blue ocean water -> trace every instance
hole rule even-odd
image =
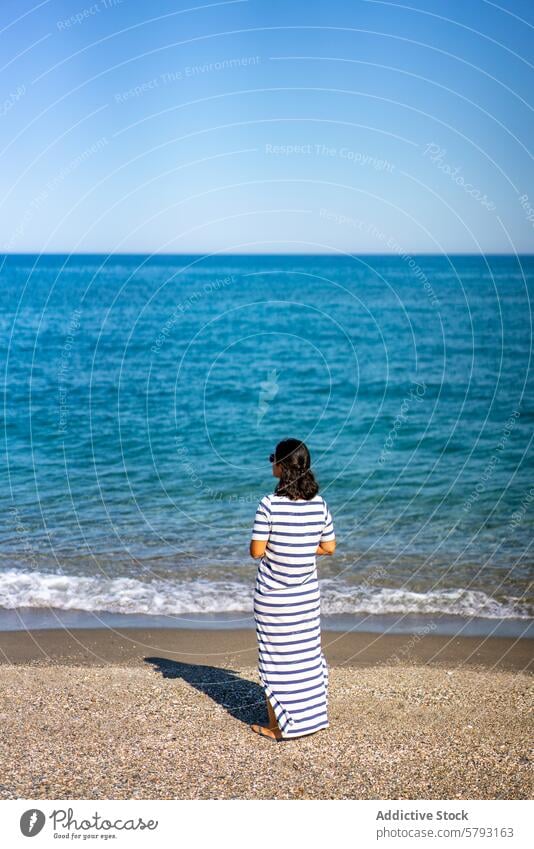
[[[278,440],[291,435],[307,441],[321,490],[333,513],[338,543],[335,557],[318,559],[323,614],[369,629],[384,615],[398,628],[412,617],[437,624],[456,616],[464,622],[515,623],[521,633],[531,625],[534,607],[531,590],[534,489],[531,471],[534,412],[531,299],[534,293],[534,257],[416,256],[43,256],[4,256],[1,266],[0,346],[4,389],[0,542],[0,626],[38,614],[83,611],[97,617],[118,614],[159,617],[157,623],[250,622],[256,564],[247,553],[256,502],[275,485],[267,458]]]

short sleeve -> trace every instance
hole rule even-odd
[[[264,541],[268,540],[271,530],[271,513],[269,500],[266,495],[259,503],[256,512],[252,533],[252,540]]]
[[[322,533],[320,538],[320,542],[325,542],[334,540],[335,538],[334,528],[332,516],[326,502],[323,498],[324,503],[325,513],[325,522]]]

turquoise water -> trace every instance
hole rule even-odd
[[[0,331],[4,401],[0,544],[0,623],[23,609],[158,616],[173,625],[199,618],[243,621],[250,616],[256,564],[247,554],[256,502],[275,484],[267,458],[279,439],[295,435],[309,444],[314,470],[333,514],[338,542],[336,557],[319,559],[323,613],[372,627],[373,617],[420,617],[437,623],[449,616],[529,626],[534,606],[531,592],[534,491],[532,473],[534,402],[531,354],[534,257],[266,256],[181,257],[105,256],[8,256],[1,262]]]

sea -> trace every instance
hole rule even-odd
[[[0,258],[0,351],[3,398],[0,534],[0,630],[127,626],[218,628],[253,627],[253,590],[258,563],[248,553],[256,504],[277,485],[267,457],[286,436],[304,440],[310,449],[313,470],[333,516],[338,548],[332,557],[317,557],[323,627],[346,631],[533,637],[534,601],[532,590],[534,510],[533,445],[534,406],[532,301],[534,294],[534,255],[220,255],[203,256],[167,255],[7,255]]]

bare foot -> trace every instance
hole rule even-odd
[[[254,724],[250,725],[250,726],[253,731],[258,734],[262,736],[268,737],[272,739],[278,740],[282,739],[282,735],[280,729],[276,728],[265,727]]]

